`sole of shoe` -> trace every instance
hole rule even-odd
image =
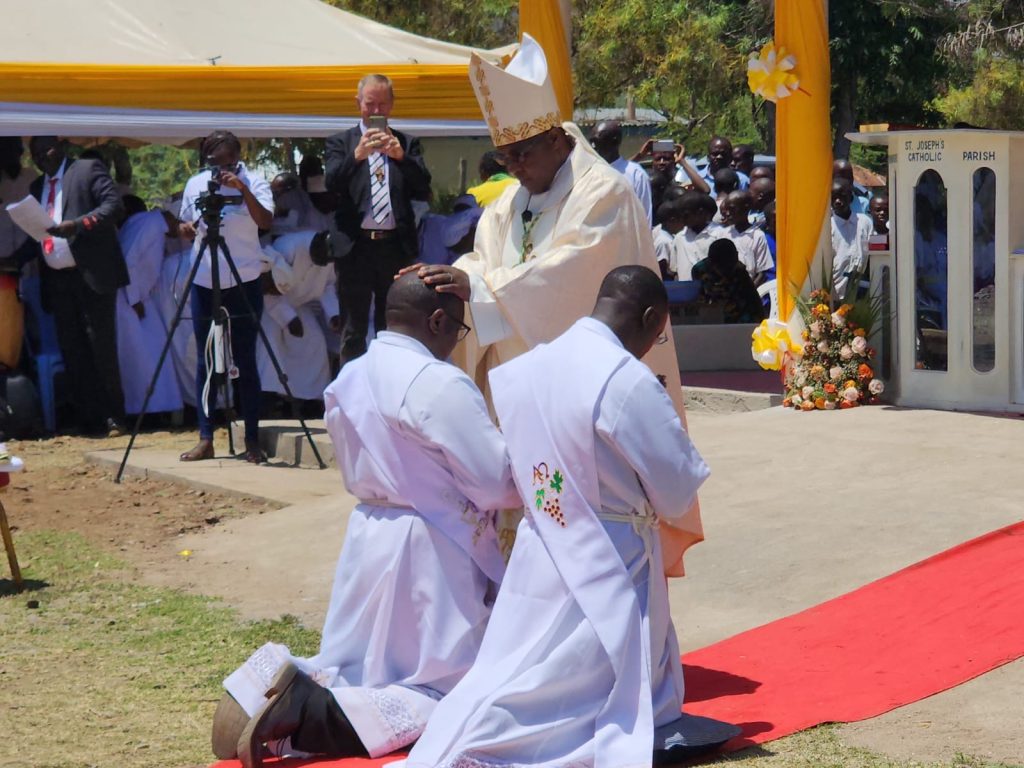
[[[277,674],[267,692],[268,702],[249,721],[238,740],[237,745],[237,756],[244,768],[262,768],[263,746],[257,735],[260,728],[276,704],[281,694],[292,682],[299,670],[294,664],[288,662]]]
[[[227,760],[236,758],[238,741],[250,719],[249,715],[231,695],[225,692],[216,709],[213,719],[211,739],[211,744],[215,757],[221,760]]]

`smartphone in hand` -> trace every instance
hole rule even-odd
[[[372,115],[369,119],[368,128],[378,130],[383,132],[387,132],[388,126],[387,117],[383,115]]]

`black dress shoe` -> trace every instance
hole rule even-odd
[[[287,663],[277,674],[268,692],[269,702],[249,721],[237,743],[238,757],[244,768],[262,768],[264,753],[262,746],[266,742],[285,738],[292,735],[301,725],[303,708],[312,693],[322,688],[292,663]]]

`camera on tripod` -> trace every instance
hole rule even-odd
[[[207,166],[203,167],[200,171],[210,171],[211,177],[207,184],[207,191],[199,194],[194,205],[207,225],[212,221],[220,221],[223,217],[226,206],[239,205],[244,201],[242,195],[224,195],[219,192],[222,185],[222,174],[226,169],[236,174],[239,167],[225,168],[211,163],[212,158],[207,158]]]

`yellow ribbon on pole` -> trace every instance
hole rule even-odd
[[[830,112],[830,67],[828,43],[827,0],[775,0],[775,46],[795,57],[800,87],[788,97],[778,101],[776,114],[778,283],[779,319],[788,320],[794,309],[794,292],[800,292],[808,277],[821,237],[829,206],[832,163]]]
[[[570,42],[571,19],[569,13],[570,3],[557,0],[520,0],[519,14],[520,38],[524,32],[530,34],[538,43],[544,51],[552,84],[554,88],[563,121],[571,121],[573,116],[574,91],[572,77]]]

